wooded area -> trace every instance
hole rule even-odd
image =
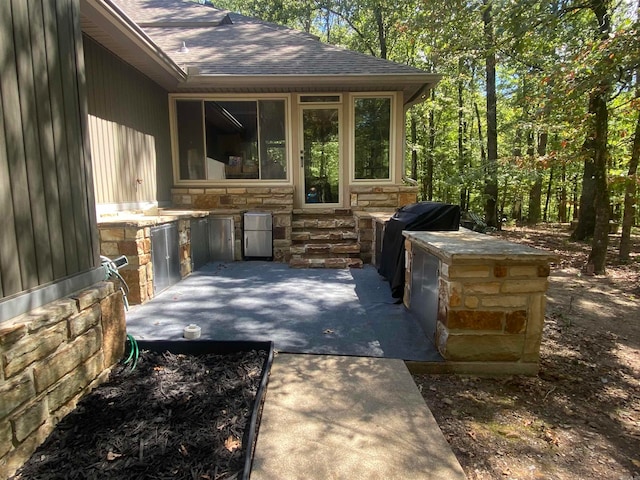
[[[629,260],[631,228],[638,223],[638,159],[640,155],[640,39],[639,24],[640,0],[556,0],[552,1],[464,0],[395,1],[387,0],[220,0],[213,2],[219,7],[305,30],[330,43],[441,74],[444,78],[426,102],[413,108],[407,118],[407,174],[419,181],[421,199],[459,203],[462,209],[484,214],[487,225],[498,228],[503,223],[574,222],[572,239],[592,241],[587,271],[604,274],[609,233],[614,230],[621,233],[620,260]]]

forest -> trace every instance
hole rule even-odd
[[[637,171],[640,154],[640,0],[215,0],[215,6],[303,30],[329,43],[440,74],[443,78],[428,100],[412,108],[407,115],[407,175],[419,182],[421,199],[460,204],[461,208],[482,215],[487,225],[498,229],[505,223],[532,225],[542,222],[572,224],[572,240],[590,241],[591,249],[586,268],[591,273],[604,274],[610,232],[620,235],[619,261],[629,261],[632,228],[640,222],[636,206],[639,192]]]

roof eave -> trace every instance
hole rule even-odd
[[[209,88],[213,93],[217,90],[235,90],[242,91],[248,88],[277,89],[310,89],[314,88],[323,89],[329,88],[350,90],[357,89],[379,89],[393,84],[395,90],[402,90],[404,94],[404,102],[408,107],[424,100],[429,90],[435,87],[442,77],[438,74],[424,73],[412,73],[404,74],[392,73],[390,74],[352,74],[330,75],[303,74],[297,75],[237,75],[215,74],[191,74],[184,83],[180,85],[180,89],[187,91],[192,88],[200,89]]]
[[[176,63],[123,11],[110,0],[80,0],[81,14],[106,32],[114,41],[108,45],[104,45],[117,55],[122,56],[130,55],[132,47],[145,58],[149,60],[161,70],[164,75],[163,87],[167,88],[187,80],[188,74]],[[144,69],[139,69],[145,73]]]

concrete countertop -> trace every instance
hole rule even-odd
[[[462,228],[457,231],[439,231],[435,232],[421,231],[403,231],[404,237],[425,250],[442,259],[448,259],[461,260],[482,258],[493,260],[527,260],[552,262],[557,260],[557,256],[550,252],[515,243]]]
[[[202,218],[210,216],[214,217],[234,215],[242,212],[244,210],[218,210],[212,211],[208,210],[174,209],[151,209],[144,212],[118,212],[100,215],[97,220],[98,225],[118,226],[119,225],[141,227],[154,226],[172,222],[180,219],[191,218]]]

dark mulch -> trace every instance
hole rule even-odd
[[[81,401],[75,410],[59,423],[53,433],[16,475],[15,479],[184,479],[215,480],[241,478],[247,448],[242,443],[245,428],[249,423],[267,352],[251,351],[230,354],[193,356],[142,352],[136,370],[120,369],[113,372],[109,381],[99,387]]]

